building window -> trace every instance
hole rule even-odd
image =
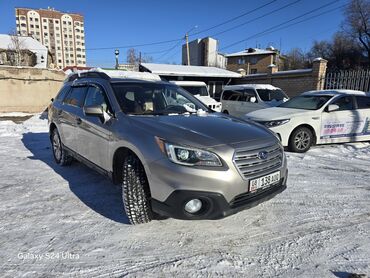
[[[21,24],[22,27],[26,27],[26,24],[24,23]]]
[[[33,21],[33,18],[28,19],[31,21]]]
[[[66,23],[66,21],[63,21],[64,26]]]
[[[59,21],[57,20],[54,21],[56,22],[54,23],[59,24]]]
[[[26,17],[25,16],[21,16],[20,19],[22,20],[26,20]]]
[[[68,25],[72,25],[72,23],[70,22],[68,22]]]
[[[61,29],[57,26],[54,28],[57,30]]]
[[[249,73],[253,74],[257,74],[257,69],[251,69],[251,72]]]
[[[245,64],[245,62],[244,58],[238,58],[238,61],[237,61],[239,65]]]
[[[57,47],[57,50],[61,50],[61,47]]]
[[[46,29],[47,29],[47,26],[44,25],[43,28]]]
[[[39,21],[38,18],[35,18],[35,22],[38,22]]]
[[[257,57],[251,57],[250,62],[252,65],[253,65],[257,64],[258,60]]]
[[[47,21],[47,19],[43,19],[43,22],[46,23]]]
[[[62,63],[62,60],[60,59],[57,61],[60,63]]]
[[[34,25],[32,24],[31,23],[30,28],[34,28]]]
[[[41,27],[39,25],[35,25],[36,29],[37,28]]]

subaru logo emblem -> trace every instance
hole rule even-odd
[[[266,151],[262,151],[260,152],[259,152],[257,156],[258,156],[259,159],[264,160],[268,158],[268,153]]]

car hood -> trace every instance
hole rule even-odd
[[[212,98],[208,96],[204,96],[196,95],[194,96],[201,101],[206,104],[218,104],[218,102]]]
[[[274,120],[285,119],[302,115],[306,115],[313,114],[316,112],[310,110],[296,109],[280,107],[271,107],[273,108],[268,108],[255,111],[252,112],[245,115],[245,119],[248,119],[258,121],[265,121]]]
[[[168,141],[178,144],[190,145],[197,147],[214,147],[220,145],[228,145],[232,146],[243,142],[255,140],[270,140],[274,137],[269,130],[252,122],[247,122],[240,120],[218,113],[211,113],[206,115],[184,115],[162,116],[134,116],[130,117],[130,121],[134,126],[139,127],[152,135],[160,137]]]

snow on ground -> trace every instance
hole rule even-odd
[[[370,273],[370,145],[365,143],[319,146],[304,154],[288,153],[289,175],[288,189],[268,202],[224,219],[215,221],[185,221],[170,219],[155,221],[144,225],[130,226],[124,213],[120,189],[103,177],[79,163],[73,163],[71,167],[59,167],[54,163],[48,139],[47,121],[35,116],[20,125],[9,121],[0,121],[0,274],[6,277],[22,276],[29,277],[38,276],[127,277],[200,277],[204,276],[253,277],[347,277],[349,273]]]

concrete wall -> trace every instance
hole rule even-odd
[[[65,78],[65,73],[58,71],[44,69],[28,68],[8,67],[0,66],[0,112],[26,112],[31,113],[44,111],[50,102],[50,99],[54,97],[61,87]]]
[[[247,75],[242,78],[238,80],[235,80],[234,84],[269,84],[273,85],[282,89],[286,92],[289,97],[292,97],[298,95],[303,92],[311,90],[319,90],[323,89],[324,85],[324,77],[325,79],[327,61],[323,59],[314,60],[312,69],[308,69],[285,71],[277,71],[277,67],[268,67],[268,73],[259,74]]]

